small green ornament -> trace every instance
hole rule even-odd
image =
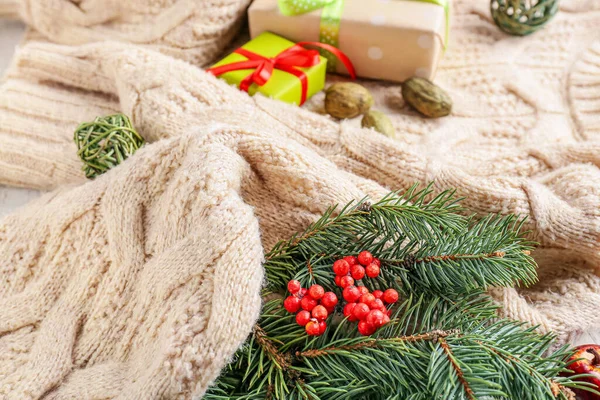
[[[93,122],[83,123],[77,128],[74,134],[74,140],[78,148],[78,155],[84,163],[83,170],[87,178],[92,179],[124,161],[142,146],[145,144],[145,140],[137,133],[133,127],[129,118],[122,114],[115,114],[103,117],[97,117]]]
[[[559,0],[491,0],[491,11],[493,19],[500,29],[509,34],[519,36],[529,35],[542,27],[557,13],[559,5]]]

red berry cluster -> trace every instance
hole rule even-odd
[[[296,280],[292,280],[288,282],[287,288],[291,295],[284,300],[284,308],[291,313],[296,313],[296,321],[300,326],[304,326],[308,335],[315,336],[321,336],[325,331],[327,326],[325,320],[333,311],[338,302],[337,296],[332,292],[326,292],[322,286],[314,284],[308,289],[302,288],[300,282]]]
[[[349,321],[358,321],[358,331],[365,336],[373,334],[376,330],[390,321],[391,310],[386,309],[386,305],[397,303],[399,295],[394,289],[388,289],[384,292],[380,290],[375,290],[371,294],[366,286],[354,286],[355,281],[361,280],[365,275],[371,278],[376,278],[380,272],[380,261],[367,251],[363,251],[358,254],[358,257],[348,256],[334,262],[333,269],[336,276],[335,281],[337,285],[343,288],[343,297],[347,302],[343,312]]]
[[[376,290],[370,293],[367,287],[361,286],[350,286],[343,289],[343,296],[347,303],[344,307],[343,314],[347,317],[349,321],[359,321],[358,326],[358,330],[362,335],[367,336],[373,334],[376,330],[390,321],[391,310],[388,310],[386,306],[397,302],[399,296],[396,290],[392,289],[387,289],[386,291]]]
[[[367,251],[362,251],[356,256],[348,256],[334,262],[333,267],[336,285],[344,289],[342,294],[347,303],[342,311],[349,321],[358,321],[358,331],[365,336],[373,334],[376,330],[390,321],[391,310],[387,310],[387,306],[396,303],[399,297],[398,292],[393,289],[369,291],[365,286],[355,286],[355,282],[363,279],[365,275],[371,278],[376,278],[380,272],[380,261]],[[300,326],[304,326],[308,335],[315,336],[323,335],[327,326],[325,320],[333,311],[339,300],[334,292],[326,292],[322,286],[314,284],[309,289],[303,288],[298,280],[290,280],[287,287],[291,295],[284,300],[284,307],[288,312],[296,314],[296,321]]]
[[[376,278],[380,272],[380,263],[379,259],[373,257],[371,253],[367,251],[363,251],[358,254],[358,257],[352,256],[345,257],[334,262],[333,266],[333,270],[335,274],[335,282],[337,286],[344,288],[354,285],[356,281],[363,279],[365,275],[371,278]]]

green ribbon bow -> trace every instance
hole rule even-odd
[[[282,15],[289,16],[294,16],[303,14],[322,9],[319,41],[339,48],[339,33],[344,4],[344,0],[278,0],[279,9]],[[405,1],[416,1],[438,5],[444,8],[446,17],[446,30],[445,45],[447,44],[449,29],[449,0],[402,0]],[[328,65],[332,71],[336,68],[337,59],[327,52],[321,54],[328,59]]]

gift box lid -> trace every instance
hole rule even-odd
[[[448,4],[445,0],[343,0],[337,33],[337,47],[347,55],[355,65],[357,74],[363,77],[396,81],[402,81],[412,76],[433,78],[439,60],[444,52],[447,40]],[[322,23],[323,9],[318,9],[302,14],[287,16],[282,13],[277,0],[255,0],[249,10],[250,33],[254,37],[264,31],[270,31],[294,41],[322,41],[324,33]],[[339,67],[336,72],[344,73],[343,68]],[[325,24],[330,30],[331,21]]]
[[[247,92],[251,95],[259,92],[266,96],[294,104],[299,104],[302,92],[299,78],[287,72],[275,68],[271,77],[263,86],[252,84]],[[296,44],[270,32],[263,32],[241,47],[246,50],[268,58],[273,58]],[[308,86],[307,91],[307,99],[322,90],[325,84],[327,61],[325,57],[320,57],[321,62],[316,66],[305,68],[295,67],[306,74]],[[240,82],[253,73],[255,69],[242,69],[221,74],[221,78],[232,84],[239,86]],[[248,60],[243,55],[233,52],[215,64],[211,68]]]

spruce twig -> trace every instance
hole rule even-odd
[[[586,386],[560,376],[570,352],[566,347],[547,355],[554,339],[553,335],[542,335],[521,323],[497,317],[497,307],[485,291],[491,286],[530,285],[536,281],[535,264],[530,255],[532,244],[521,236],[522,221],[513,216],[503,217],[490,216],[477,221],[456,212],[463,212],[451,191],[433,197],[429,188],[420,191],[414,188],[403,195],[393,193],[372,205],[365,200],[347,205],[339,210],[334,207],[303,232],[286,241],[278,243],[268,255],[265,267],[268,283],[267,292],[284,293],[287,281],[297,278],[305,288],[316,282],[341,296],[341,292],[333,283],[332,263],[338,258],[367,249],[379,257],[382,265],[380,277],[360,282],[371,290],[393,287],[400,293],[401,299],[394,308],[391,322],[371,336],[363,337],[356,332],[356,325],[340,317],[340,305],[336,316],[329,317],[327,333],[319,337],[308,337],[283,308],[280,297],[267,302],[253,335],[238,352],[237,357],[206,395],[206,400],[311,399],[355,400],[506,399],[539,400],[568,399],[569,388]]]

